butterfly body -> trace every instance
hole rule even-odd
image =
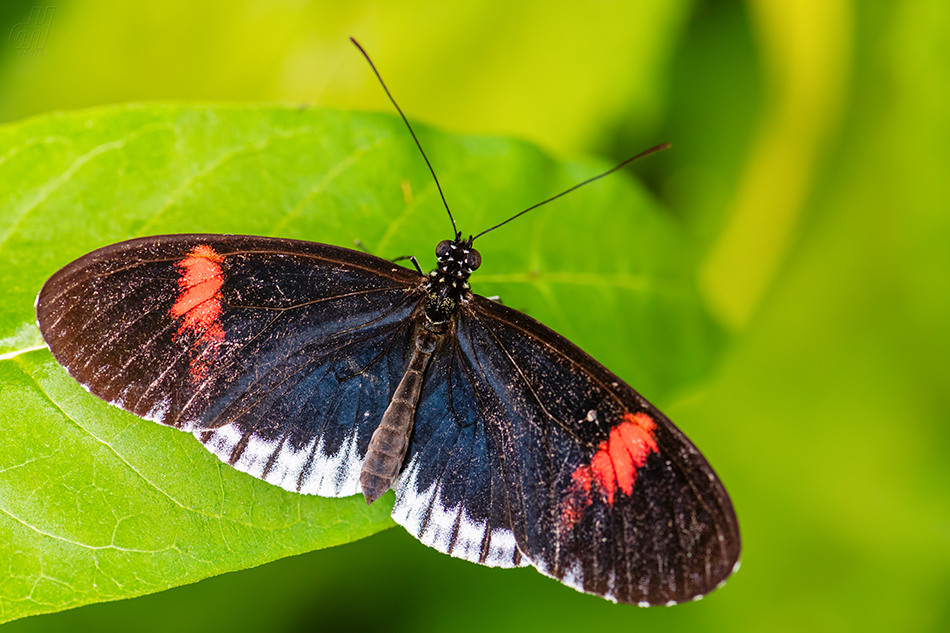
[[[433,323],[427,320],[417,324],[412,337],[411,355],[404,373],[377,428],[373,433],[360,473],[360,488],[369,505],[390,489],[401,469],[408,447],[417,405],[421,394],[425,373],[433,353],[440,343],[445,332],[445,323]]]

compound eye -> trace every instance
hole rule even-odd
[[[442,260],[448,257],[452,249],[451,249],[453,242],[449,240],[442,240],[437,246],[435,252],[439,260]]]
[[[481,262],[481,258],[480,254],[477,250],[471,249],[466,256],[465,263],[469,270],[474,271],[480,266]]]

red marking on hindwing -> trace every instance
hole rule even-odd
[[[567,529],[572,528],[582,517],[587,508],[593,504],[595,491],[603,502],[610,506],[615,503],[617,490],[628,496],[632,494],[637,477],[637,469],[644,466],[650,453],[659,451],[654,435],[656,422],[646,413],[624,414],[622,422],[611,429],[608,439],[600,443],[589,464],[578,467],[572,474],[572,482],[560,504],[562,525]]]
[[[198,245],[186,257],[175,264],[181,270],[178,282],[181,291],[176,301],[169,311],[170,316],[183,319],[175,338],[187,335],[191,336],[192,358],[189,368],[193,383],[202,380],[218,355],[220,344],[226,339],[220,320],[222,307],[220,290],[224,282],[224,275],[220,265],[225,258],[206,245]]]
[[[560,505],[561,517],[561,524],[569,529],[581,520],[585,511],[593,502],[591,495],[591,467],[582,467],[575,470],[572,476],[572,482],[568,492],[562,500]]]

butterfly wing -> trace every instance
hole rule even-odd
[[[425,542],[452,555],[487,564],[533,566],[575,588],[627,603],[665,604],[695,599],[718,586],[736,567],[741,545],[736,517],[725,489],[703,456],[668,419],[640,395],[573,344],[526,315],[475,295],[459,314],[437,377],[444,385],[431,384],[419,407],[446,410],[435,429],[417,434],[410,448],[409,466],[397,488],[396,519]]]
[[[328,496],[357,494],[359,469],[370,438],[402,374],[411,342],[411,317],[424,294],[422,276],[387,261],[354,251],[315,243],[257,237],[209,235],[174,235],[137,239],[96,250],[60,270],[45,285],[36,301],[39,326],[55,358],[94,395],[137,415],[194,433],[209,449],[236,468],[291,490]]]

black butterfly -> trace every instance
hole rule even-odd
[[[472,240],[457,233],[437,246],[438,268],[427,275],[365,253],[328,245],[277,238],[218,235],[175,235],[141,238],[99,249],[69,264],[47,281],[36,302],[39,326],[55,358],[93,394],[134,414],[193,433],[206,447],[235,468],[292,491],[338,498],[363,492],[369,504],[393,487],[397,495],[393,518],[426,544],[448,554],[490,566],[531,566],[577,589],[622,602],[652,605],[694,600],[720,585],[738,565],[740,538],[735,514],[725,489],[703,456],[661,412],[581,349],[528,316],[471,292],[467,281],[482,260]]]

